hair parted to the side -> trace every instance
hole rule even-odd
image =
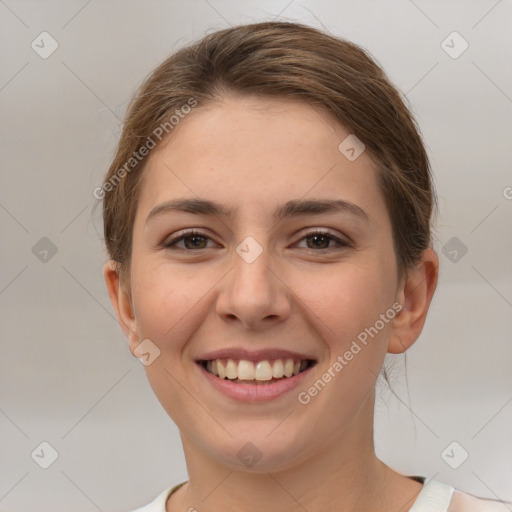
[[[417,125],[404,100],[380,67],[366,51],[352,43],[304,25],[286,22],[264,22],[230,28],[213,33],[173,54],[158,66],[143,82],[129,104],[116,153],[104,180],[103,213],[105,242],[110,257],[116,264],[122,284],[129,289],[133,226],[144,168],[148,158],[147,151],[141,151],[151,137],[169,123],[169,119],[192,101],[195,108],[222,99],[223,95],[232,94],[291,99],[305,102],[328,112],[363,143],[376,166],[379,182],[391,220],[397,268],[400,277],[419,260],[422,251],[431,245],[431,219],[436,203],[429,161]],[[388,374],[384,368],[384,378],[389,383]]]

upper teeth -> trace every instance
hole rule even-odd
[[[247,360],[234,360],[230,358],[226,359],[216,359],[207,361],[206,368],[209,372],[223,379],[226,378],[232,380],[247,380],[268,381],[274,378],[290,377],[296,375],[302,370],[306,368],[308,364],[306,360],[300,361],[295,361],[290,358],[285,360],[277,359],[272,363],[268,360],[263,360],[255,363]]]

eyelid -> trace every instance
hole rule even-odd
[[[317,250],[315,249],[306,248],[306,250],[319,253],[326,252],[346,247],[352,247],[353,243],[346,235],[341,237],[333,233],[326,228],[305,228],[294,236],[299,238],[295,243],[296,244],[310,236],[319,235],[329,237],[331,241],[335,242],[337,246]],[[197,252],[206,250],[209,247],[195,250],[177,247],[177,244],[188,237],[197,236],[203,237],[216,243],[208,234],[198,228],[189,228],[184,230],[170,239],[165,239],[160,246],[163,248],[171,249],[187,252]]]
[[[298,232],[296,236],[299,237],[299,241],[308,236],[317,235],[321,235],[328,236],[332,239],[344,245],[350,245],[354,242],[346,235],[337,233],[327,228],[316,227],[310,227]]]
[[[171,237],[167,237],[161,244],[161,248],[174,248],[178,250],[189,252],[196,252],[203,249],[199,249],[195,251],[188,249],[184,249],[175,245],[183,240],[183,239],[194,236],[200,236],[209,240],[216,242],[205,232],[200,229],[204,228],[187,228],[182,231],[178,234]]]

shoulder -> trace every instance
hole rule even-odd
[[[183,484],[178,485],[165,490],[161,493],[150,503],[142,507],[141,507],[129,512],[166,512],[166,504],[169,497],[173,492]]]
[[[408,512],[510,512],[512,503],[503,501],[476,496],[457,489],[450,485],[439,481],[424,479],[424,484],[415,502]]]
[[[505,512],[510,509],[511,502],[504,502],[497,500],[479,497],[459,490],[454,490],[447,512]]]

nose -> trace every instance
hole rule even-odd
[[[280,275],[278,268],[268,250],[264,249],[256,259],[245,258],[242,252],[233,254],[233,268],[227,275],[219,294],[216,307],[218,316],[225,322],[242,326],[247,329],[258,331],[266,329],[273,325],[277,325],[288,318],[291,308],[291,292]]]

